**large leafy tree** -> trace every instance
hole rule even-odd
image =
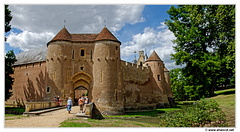
[[[12,91],[12,85],[14,80],[11,75],[15,72],[14,71],[12,67],[13,64],[15,63],[16,59],[15,55],[13,51],[14,50],[11,50],[7,52],[5,56],[5,101],[9,99],[12,95],[11,89]],[[10,22],[12,19],[11,11],[8,9],[8,5],[5,5],[5,32],[7,32],[11,30],[11,27]]]
[[[171,20],[166,20],[166,24],[176,37],[176,40],[172,41],[177,45],[174,46],[175,54],[172,54],[172,59],[175,60],[177,65],[186,65],[181,71],[182,77],[184,77],[185,83],[184,88],[186,93],[189,99],[199,99],[199,98],[212,96],[215,88],[222,84],[226,84],[235,83],[235,5],[180,5],[176,7],[172,6],[168,12]]]

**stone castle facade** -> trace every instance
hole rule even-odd
[[[13,95],[6,103],[24,104],[27,101],[48,101],[57,96],[64,100],[69,97],[78,98],[82,92],[87,92],[90,99],[101,113],[107,115],[122,114],[127,111],[151,110],[157,107],[165,107],[171,105],[173,98],[170,83],[170,78],[168,70],[165,68],[164,64],[155,51],[146,59],[143,52],[141,52],[138,61],[132,63],[121,60],[120,55],[120,47],[121,43],[105,26],[99,34],[70,34],[65,27],[47,44],[47,49],[40,49],[19,53],[17,56],[18,61],[14,64],[14,74]]]

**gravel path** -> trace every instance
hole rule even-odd
[[[28,128],[42,127],[46,128],[51,127],[59,127],[60,123],[64,121],[65,120],[73,118],[75,114],[79,111],[79,106],[73,106],[72,109],[71,114],[68,114],[66,110],[67,109],[62,109],[50,112],[44,113],[39,116],[34,116],[26,117],[19,119],[9,120],[5,120],[5,128],[20,127],[30,127]]]

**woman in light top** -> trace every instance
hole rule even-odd
[[[70,115],[70,112],[73,105],[72,100],[72,98],[70,96],[67,101],[67,110]]]

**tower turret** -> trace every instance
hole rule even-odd
[[[119,96],[121,92],[121,88],[120,55],[120,46],[121,42],[115,38],[115,37],[106,27],[102,29],[102,30],[98,35],[96,39],[93,57],[93,73],[94,81],[92,93],[94,98],[93,97],[93,101],[98,109],[102,112],[102,114],[110,115],[119,114],[123,114],[124,109],[123,108],[123,101],[122,96]]]
[[[145,61],[145,58],[144,51],[139,51],[139,58],[137,62],[137,65],[141,65],[142,66]]]
[[[163,62],[154,50],[153,52],[150,56],[145,63],[147,65],[151,68],[152,74],[155,81],[160,89],[162,93],[162,99],[164,103],[168,103],[167,93],[166,88],[166,83],[164,73],[164,66]]]
[[[46,65],[46,71],[48,76],[47,87],[49,87],[50,90],[51,88],[51,93],[47,96],[51,96],[49,97],[52,98],[55,96],[62,96],[61,93],[62,95],[61,91],[64,86],[63,81],[63,68],[62,59],[60,56],[63,52],[64,49],[62,45],[63,45],[69,41],[71,40],[71,35],[65,27],[59,31],[59,32],[51,41],[47,43],[48,51],[47,50]]]

